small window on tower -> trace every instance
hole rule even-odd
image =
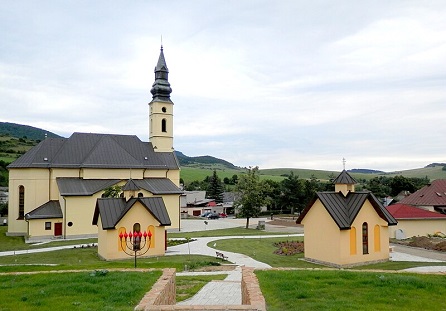
[[[166,111],[166,107],[162,107],[162,112],[165,113]]]
[[[167,123],[166,119],[162,119],[162,127],[161,125],[162,129],[162,132],[167,132]]]

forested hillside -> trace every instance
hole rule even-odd
[[[6,122],[0,122],[0,134],[5,134],[14,137],[18,138],[22,138],[34,140],[43,140],[45,137],[45,133],[48,137],[57,138],[61,136],[43,129],[37,128],[31,126],[12,123]]]

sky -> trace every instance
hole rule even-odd
[[[74,132],[109,133],[135,135],[148,142],[148,104],[151,99],[150,89],[154,81],[154,70],[162,43],[168,68],[174,106],[174,148],[189,156],[212,155],[242,167],[257,166],[261,168],[302,168],[341,171],[346,158],[346,169],[365,168],[388,172],[423,167],[433,162],[446,162],[444,137],[446,130],[446,1],[377,0],[369,1],[270,0],[160,1],[18,1],[2,1],[0,13],[0,121],[31,125],[68,137]]]

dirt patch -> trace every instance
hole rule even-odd
[[[298,224],[295,223],[296,220],[291,220],[293,219],[288,220],[278,219],[274,219],[276,220],[268,221],[267,224],[270,225],[282,226],[289,227],[302,227],[302,225]]]
[[[443,241],[438,243],[434,246],[434,250],[445,252],[446,252],[446,241]]]
[[[446,239],[444,238],[420,236],[422,237],[413,237],[408,239],[402,240],[392,240],[392,243],[406,245],[408,246],[422,248],[430,250],[434,250],[444,252],[446,252]]]

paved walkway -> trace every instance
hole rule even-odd
[[[230,236],[210,237],[200,238],[193,238],[197,240],[195,241],[175,246],[169,247],[165,255],[195,254],[202,255],[206,255],[214,257],[216,256],[216,250],[213,248],[207,246],[208,243],[213,242],[213,246],[218,249],[218,240],[237,238],[254,239],[259,239],[275,237],[292,237],[303,236],[303,234],[286,234],[282,235],[273,235],[251,236],[242,236],[238,237]],[[229,261],[240,266],[252,267],[255,268],[271,268],[271,266],[265,263],[256,260],[248,256],[243,254],[224,251],[224,255],[228,256],[228,261]]]
[[[177,275],[193,275],[225,273],[229,275],[222,281],[213,281],[204,286],[195,296],[178,304],[197,305],[241,305],[241,266],[257,268],[271,268],[269,264],[264,263],[242,254],[224,251],[224,255],[228,256],[228,261],[232,262],[238,266],[234,271],[214,272],[185,272],[177,273]],[[423,273],[442,272],[446,273],[446,254],[398,245],[394,245],[394,250],[390,255],[392,261],[445,262],[445,266],[420,267],[408,269],[406,271]],[[218,240],[237,238],[232,236],[214,237],[196,238],[196,241],[167,248],[166,256],[176,255],[199,254],[215,257],[215,249],[207,246],[208,243],[213,242],[213,246],[218,249]],[[209,220],[207,226],[200,220],[182,220],[182,232],[202,231],[204,225],[206,230],[220,229],[244,226],[245,219],[221,219],[217,220]],[[303,236],[302,227],[274,226],[266,224],[267,231],[278,232],[297,232],[293,234],[273,235],[251,236],[239,236],[238,238],[253,239],[260,239],[274,237],[290,237]],[[78,247],[82,247],[81,243],[80,245],[63,246],[19,251],[1,252],[0,256],[6,256],[50,251]],[[267,220],[265,219],[251,219],[251,227],[255,227],[258,223],[258,220]],[[85,248],[86,244],[82,244]]]
[[[220,274],[224,273],[229,275],[224,280],[220,281],[212,281],[208,283],[195,295],[191,298],[178,303],[178,305],[242,305],[241,290],[241,267],[239,266],[232,271],[218,272],[205,272],[177,273],[177,276],[186,275],[201,275]]]

